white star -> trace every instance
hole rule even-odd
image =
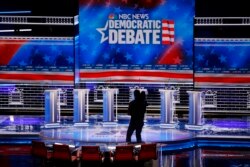
[[[106,42],[104,41],[108,40],[108,37],[105,37],[105,35],[104,31],[106,31],[108,27],[108,22],[107,20],[105,27],[103,28],[97,28],[96,30],[101,33],[102,37],[101,39],[101,43]]]

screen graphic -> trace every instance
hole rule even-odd
[[[207,84],[212,85],[216,85],[220,84],[225,85],[249,85],[250,81],[250,39],[197,39],[195,42],[195,85],[205,85]]]
[[[123,82],[157,82],[178,81],[192,81],[193,31],[194,0],[185,0],[181,1],[169,0],[144,1],[116,0],[105,1],[81,0],[79,12],[79,55],[76,59],[79,69],[79,82],[87,82],[91,81],[98,82],[108,82],[112,81]]]
[[[13,83],[18,82],[24,83],[43,82],[53,83],[54,82],[68,82],[73,83],[74,79],[73,77],[74,59],[74,47],[72,38],[61,38],[43,37],[39,38],[27,37],[0,37],[0,82],[9,82]]]

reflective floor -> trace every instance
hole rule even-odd
[[[107,125],[103,124],[101,115],[94,115],[90,116],[89,122],[84,125],[76,126],[73,124],[72,117],[61,117],[61,121],[58,126],[52,126],[46,127],[43,116],[20,116],[0,116],[0,135],[25,134],[31,134],[36,135],[47,140],[67,140],[75,142],[96,143],[120,143],[125,142],[125,138],[128,125],[130,119],[126,115],[118,117],[118,121],[111,125]],[[144,142],[152,142],[167,143],[176,141],[180,141],[192,139],[196,137],[203,138],[221,138],[250,139],[250,117],[234,118],[224,118],[204,119],[204,124],[201,129],[195,130],[186,128],[187,120],[179,120],[174,124],[174,128],[170,128],[162,127],[160,123],[160,118],[156,116],[148,116],[143,127],[142,136]],[[135,135],[132,136],[132,141],[135,141]]]

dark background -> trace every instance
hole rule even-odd
[[[32,10],[32,15],[63,16],[70,16],[78,14],[78,0],[0,0],[0,11],[17,10]],[[196,17],[250,17],[250,12],[248,2],[247,0],[195,0],[195,9]]]
[[[249,1],[245,0],[195,0],[195,12],[196,17],[249,17],[250,15],[249,4],[248,6]]]
[[[20,11],[24,10],[31,11],[31,15],[38,16],[73,16],[78,14],[78,0],[1,0],[0,3],[0,10],[3,11],[15,11],[19,10]]]

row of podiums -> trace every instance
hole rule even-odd
[[[160,128],[176,128],[176,122],[174,121],[175,107],[175,103],[179,103],[176,99],[176,95],[178,92],[178,90],[172,89],[159,89],[160,95],[160,104],[161,102],[160,111]],[[87,126],[89,123],[89,89],[73,89],[73,95],[74,103],[73,118],[74,126]],[[45,127],[56,126],[60,126],[60,89],[56,89],[52,90],[45,90]],[[102,88],[103,101],[103,112],[102,125],[116,125],[118,121],[117,119],[118,113],[117,101],[117,97],[119,93],[119,89],[109,88]],[[187,126],[186,124],[186,129],[197,129],[201,128],[203,124],[202,117],[202,92],[196,91],[187,91],[189,98],[189,121]],[[145,89],[142,90],[145,91]]]

